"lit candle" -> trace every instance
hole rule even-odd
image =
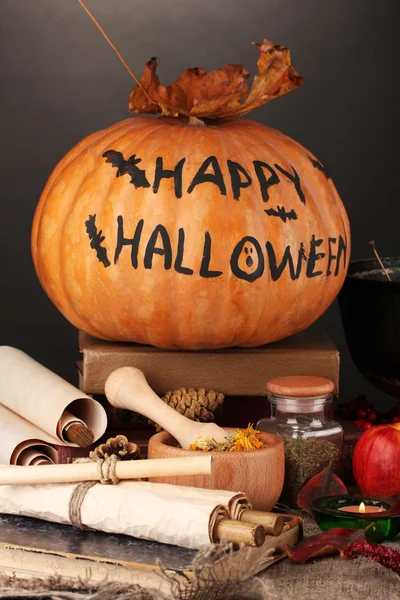
[[[376,513],[384,511],[384,509],[378,506],[369,505],[365,505],[364,502],[361,502],[360,505],[354,505],[346,506],[339,508],[338,509],[338,510],[343,512],[360,513]]]
[[[313,499],[310,504],[312,514],[316,522],[323,531],[336,528],[351,528],[364,530],[367,541],[377,543],[394,539],[400,534],[400,498],[390,497],[377,497],[367,496],[363,498],[357,495],[348,495],[327,496]]]

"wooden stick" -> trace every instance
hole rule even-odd
[[[157,104],[157,102],[152,99],[142,85],[138,79],[124,59],[119,51],[113,43],[100,24],[82,0],[77,0],[85,11],[92,20],[108,43],[114,51],[119,59],[122,63],[128,72],[142,91],[153,104]]]
[[[63,432],[65,436],[70,442],[75,443],[82,448],[86,448],[90,446],[94,441],[94,433],[84,424],[80,422],[71,422],[65,427]]]
[[[267,535],[278,536],[281,534],[284,526],[284,517],[279,514],[269,512],[253,510],[246,510],[242,512],[240,518],[241,522],[243,522],[262,525]]]
[[[373,248],[374,253],[384,273],[389,281],[391,281],[391,280],[390,276],[385,267],[382,261],[376,248],[375,243],[374,241],[370,241],[369,243]]]
[[[259,547],[264,543],[266,535],[263,527],[258,524],[244,523],[244,522],[227,519],[222,519],[217,522],[215,531],[218,541],[225,540],[234,543],[239,544],[243,543],[247,545]]]
[[[78,463],[54,465],[20,466],[10,466],[0,469],[0,485],[22,485],[75,482],[86,481],[100,481],[97,462],[91,461],[86,463]],[[202,474],[206,475],[211,473],[212,455],[200,455],[192,457],[166,458],[129,461],[118,461],[115,466],[115,474],[117,478],[122,480],[155,477],[192,475]]]

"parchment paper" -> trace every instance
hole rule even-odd
[[[0,346],[0,402],[7,407],[54,438],[58,444],[68,442],[63,436],[63,428],[72,421],[81,420],[94,434],[94,441],[98,440],[105,432],[107,424],[106,412],[100,404],[40,364],[18,349],[7,346]],[[68,445],[76,445],[69,442]]]
[[[225,507],[228,513],[229,518],[233,520],[239,520],[241,513],[245,510],[252,508],[245,494],[240,492],[235,492],[223,490],[213,490],[202,488],[188,487],[180,486],[180,489],[184,490],[183,494],[185,499],[207,502],[211,502]],[[176,486],[168,484],[162,484],[158,484],[160,490],[163,489],[163,495],[166,497],[169,493],[172,497],[176,494],[175,490]]]
[[[226,508],[211,500],[200,500],[192,498],[192,488],[139,481],[128,481],[113,485],[105,485],[97,484],[88,491],[83,503],[81,511],[83,524],[91,528],[111,533],[118,533],[174,545],[195,549],[214,540],[213,533],[217,519],[228,517]],[[14,486],[0,486],[0,513],[27,516],[60,523],[69,524],[68,509],[69,501],[76,484],[60,484],[56,485]]]
[[[57,452],[50,444],[60,444],[59,440],[54,438],[12,411],[4,406],[0,404],[0,462],[16,465],[30,465],[42,463],[57,463]]]

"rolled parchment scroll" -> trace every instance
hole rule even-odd
[[[219,490],[214,498],[208,493],[202,498],[201,490],[197,490],[187,487],[138,481],[125,481],[115,485],[105,485],[97,484],[88,490],[81,506],[81,516],[82,524],[90,528],[111,533],[119,533],[150,540],[196,549],[205,544],[216,541],[217,522],[228,517],[227,508],[218,503]],[[77,484],[58,484],[60,485],[0,486],[0,513],[23,515],[60,523],[70,524],[69,502]],[[236,494],[228,492],[232,497]]]
[[[213,490],[201,488],[187,487],[185,489],[185,498],[192,500],[205,501],[212,501],[225,507],[231,520],[239,520],[244,511],[252,508],[245,494],[240,492],[236,492],[224,490]],[[166,495],[169,489],[172,495],[175,495],[174,485],[168,485],[164,492]],[[166,485],[168,484],[157,484],[160,485]]]
[[[0,461],[15,464],[37,464],[43,459],[44,462],[55,462],[55,453],[47,444],[76,445],[68,441],[65,432],[68,426],[73,422],[83,423],[94,435],[94,441],[98,440],[105,432],[107,424],[106,412],[100,404],[40,364],[18,349],[6,346],[0,346],[0,402],[2,406],[0,414],[0,428],[3,446],[5,441],[6,449],[0,450]],[[37,446],[39,441],[41,448],[35,456],[22,452],[29,447]],[[38,459],[40,452],[42,459]],[[5,412],[8,407],[9,413]]]
[[[6,407],[0,404],[0,463],[15,465],[27,465],[48,464],[55,463],[57,459],[57,452],[51,444],[60,444],[59,440],[49,435],[42,430],[27,421]]]

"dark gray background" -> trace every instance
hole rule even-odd
[[[353,259],[372,255],[368,241],[374,239],[382,256],[399,255],[399,206],[398,123],[399,99],[396,88],[399,52],[397,44],[398,0],[130,0],[86,0],[135,73],[140,76],[145,62],[154,55],[162,58],[160,73],[163,82],[170,83],[186,67],[203,66],[209,70],[227,63],[242,63],[254,73],[257,51],[249,43],[267,38],[291,48],[294,67],[306,78],[302,88],[253,112],[251,118],[280,129],[314,152],[327,167],[347,208],[352,228]],[[50,171],[66,152],[85,135],[128,117],[127,104],[133,81],[76,0],[0,0],[1,146],[1,172],[2,210],[0,242],[1,278],[0,343],[18,346],[69,380],[76,381],[74,362],[78,357],[76,331],[55,309],[37,282],[30,256],[30,229],[35,207]],[[393,403],[392,399],[371,387],[353,366],[345,342],[336,302],[323,318],[342,353],[342,400],[365,392],[376,405]]]

